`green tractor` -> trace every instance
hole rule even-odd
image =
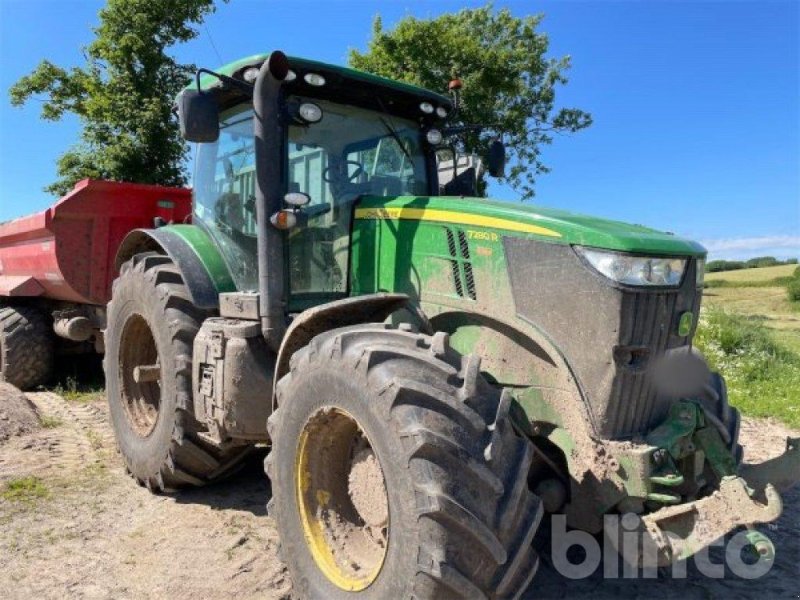
[[[121,454],[133,478],[157,493],[225,478],[257,444],[271,446],[265,465],[273,489],[268,508],[281,533],[281,551],[299,596],[311,598],[517,598],[530,584],[539,564],[533,542],[544,513],[564,514],[570,527],[600,534],[605,514],[636,513],[644,533],[657,541],[659,564],[687,556],[735,527],[773,521],[780,513],[780,498],[770,483],[797,465],[797,451],[747,476],[740,466],[739,413],[728,405],[723,379],[713,374],[698,393],[684,398],[661,394],[648,376],[660,355],[690,347],[700,306],[705,250],[696,243],[638,226],[474,197],[475,165],[457,174],[459,156],[441,163],[455,101],[446,96],[353,70],[275,53],[242,59],[215,72],[203,70],[177,100],[182,134],[196,145],[193,222],[132,231],[121,245],[105,334],[105,367],[111,415]],[[504,154],[498,142],[486,163],[490,174],[502,174]],[[443,163],[455,171],[440,177]]]

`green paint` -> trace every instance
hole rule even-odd
[[[512,222],[547,228],[558,233],[560,238],[515,232],[510,235],[538,238],[554,243],[562,243],[587,246],[630,253],[656,255],[705,257],[706,251],[700,244],[687,239],[641,226],[530,205],[490,201],[479,198],[430,197],[397,196],[393,197],[367,197],[359,204],[359,208],[384,208],[389,209],[412,208],[453,211],[466,214],[508,220]],[[502,228],[469,225],[464,227],[468,229],[502,233]]]
[[[194,251],[200,259],[207,271],[219,293],[235,292],[236,288],[229,271],[214,241],[199,227],[195,225],[170,225],[163,228],[174,233],[183,239]]]
[[[700,423],[700,414],[701,408],[693,402],[685,401],[680,401],[671,406],[666,420],[646,436],[646,442],[653,446],[667,450],[674,460],[682,458],[685,454],[691,437]]]
[[[694,316],[691,311],[687,311],[682,314],[680,318],[678,329],[678,335],[684,337],[690,335],[691,331],[694,321]]]
[[[714,428],[710,426],[699,430],[695,433],[694,439],[696,446],[704,451],[708,462],[717,476],[721,478],[725,476],[735,475],[737,471],[736,462],[730,451],[723,441],[718,431]]]
[[[354,69],[298,57],[288,57],[291,70],[304,72],[318,70],[324,70],[349,79],[402,92],[415,94],[446,106],[451,106],[451,101],[449,97],[406,83],[393,80]],[[269,54],[256,54],[232,62],[212,70],[223,75],[232,76],[243,68],[252,66],[260,67]],[[219,79],[204,73],[200,78],[201,89],[207,89],[220,85]],[[194,78],[184,89],[197,89]]]

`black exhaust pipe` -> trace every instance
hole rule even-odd
[[[255,200],[256,207],[259,291],[259,308],[262,332],[268,346],[277,353],[286,330],[287,283],[285,273],[285,234],[270,224],[270,216],[283,208],[281,185],[286,154],[284,146],[284,125],[280,117],[280,92],[281,86],[289,71],[289,64],[286,55],[279,51],[273,51],[261,67],[257,77],[253,96],[256,172]]]

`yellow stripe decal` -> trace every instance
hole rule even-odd
[[[560,233],[543,227],[502,218],[484,216],[447,210],[403,207],[390,207],[386,208],[357,208],[355,212],[355,219],[398,220],[421,220],[501,229],[554,237],[561,237]]]

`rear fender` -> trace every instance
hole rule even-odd
[[[175,225],[154,229],[137,229],[128,234],[120,246],[115,261],[118,271],[122,264],[137,254],[144,252],[158,252],[168,255],[180,269],[190,293],[194,305],[201,309],[210,310],[219,310],[219,293],[235,292],[235,285],[229,271],[212,239],[201,229],[194,225]]]

